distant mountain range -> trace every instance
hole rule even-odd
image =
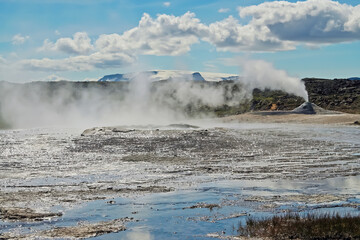
[[[113,82],[126,81],[130,81],[134,79],[141,78],[145,77],[151,79],[152,81],[173,80],[177,80],[200,81],[212,81],[210,82],[217,81],[215,82],[234,80],[238,80],[239,76],[234,75],[230,74],[219,73],[199,72],[182,71],[176,70],[160,70],[158,71],[146,71],[137,73],[117,74],[107,75],[98,80],[100,82]]]
[[[156,70],[154,71],[147,71],[130,73],[122,74],[116,74],[106,75],[97,81],[102,82],[113,82],[130,81],[134,79],[147,77],[152,81],[175,80],[200,81],[214,82],[227,81],[235,81],[240,79],[240,76],[233,74],[220,73],[204,72],[196,72],[176,70]],[[346,80],[360,80],[360,77],[351,77]]]

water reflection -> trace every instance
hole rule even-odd
[[[146,229],[146,227],[136,227],[130,230],[131,231],[126,232],[126,239],[129,240],[154,240],[154,237],[150,234],[149,230]]]

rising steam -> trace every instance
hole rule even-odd
[[[10,123],[13,128],[21,128],[51,126],[87,127],[109,125],[132,125],[167,124],[186,120],[190,117],[198,117],[202,114],[193,114],[205,106],[210,108],[227,104],[238,104],[250,96],[241,88],[237,88],[237,92],[232,90],[237,83],[228,83],[226,88],[215,83],[202,83],[183,80],[181,81],[176,80],[153,82],[145,75],[140,74],[129,82],[100,83],[96,82],[88,83],[59,82],[46,83],[42,82],[22,84],[2,84],[0,90],[0,114],[5,122]]]
[[[300,79],[293,77],[289,76],[285,71],[281,70],[275,69],[271,63],[261,60],[255,60],[243,59],[239,61],[242,69],[243,81],[247,85],[248,89],[258,88],[262,90],[266,88],[274,90],[282,90],[288,93],[292,93],[293,94],[301,97],[308,101],[308,94],[305,88],[304,84]]]
[[[259,60],[240,61],[244,76],[235,81],[211,82],[196,82],[186,77],[155,82],[146,74],[138,74],[133,77],[130,82],[38,82],[22,84],[0,83],[0,128],[4,127],[6,123],[15,128],[21,128],[51,126],[87,127],[109,125],[132,125],[167,124],[186,120],[191,117],[207,116],[215,109],[225,106],[238,106],[250,99],[254,88],[266,89],[265,88],[282,90],[303,97],[306,101],[308,97],[303,83],[299,79],[288,76],[285,71],[274,69],[272,64]]]

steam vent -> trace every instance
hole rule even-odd
[[[309,102],[304,102],[303,104],[291,111],[294,113],[305,114],[316,114],[316,112],[313,107],[313,104]]]
[[[253,112],[253,114],[260,115],[277,115],[296,114],[339,114],[339,112],[327,110],[320,107],[310,102],[304,102],[303,104],[296,108],[291,111],[269,111]]]

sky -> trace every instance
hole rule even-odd
[[[96,80],[107,74],[122,73],[152,70],[183,70],[205,72],[220,72],[241,75],[242,71],[239,62],[248,60],[263,60],[295,77],[344,78],[360,76],[360,5],[358,0],[344,1],[318,0],[296,1],[224,0],[176,0],[166,1],[130,0],[0,0],[0,81],[19,82],[69,80]]]

